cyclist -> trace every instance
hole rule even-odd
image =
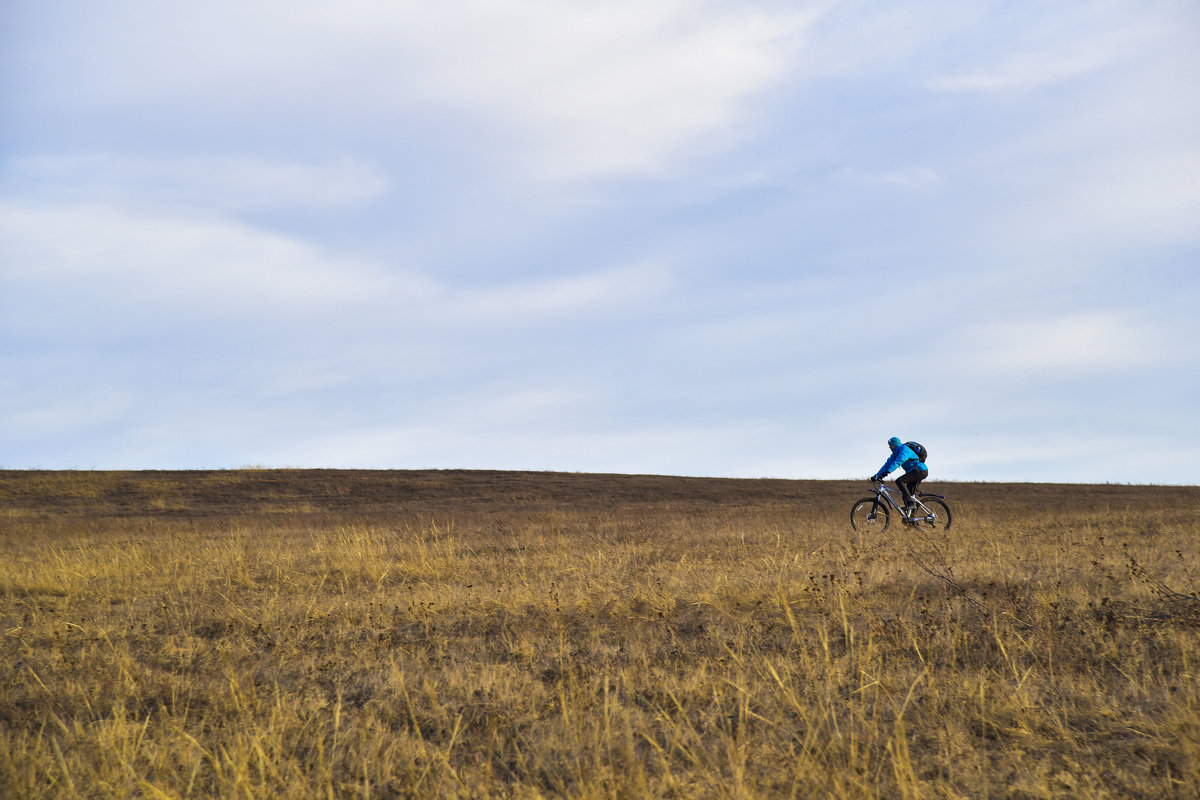
[[[928,475],[928,468],[917,453],[898,438],[893,436],[887,441],[892,454],[872,478],[873,481],[881,481],[898,466],[904,468],[904,474],[896,479],[895,483],[900,490],[905,503],[905,511],[910,512],[916,509],[914,497],[917,487]]]

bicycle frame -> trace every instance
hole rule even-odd
[[[876,505],[872,506],[872,517],[877,512],[879,501],[884,501],[903,516],[906,516],[902,507],[896,502],[895,497],[898,491],[889,487],[881,481],[874,486],[876,501]]]
[[[881,531],[887,529],[892,508],[896,511],[899,520],[903,525],[944,530],[949,529],[952,523],[952,511],[942,495],[917,491],[913,498],[914,506],[912,513],[907,513],[898,500],[897,495],[902,495],[902,491],[890,488],[881,481],[872,481],[873,494],[858,500],[851,507],[850,521],[855,530],[865,531],[874,530]]]
[[[902,505],[897,502],[896,497],[899,491],[886,485],[883,481],[878,481],[875,486],[876,502],[883,500],[900,514],[901,518],[906,521],[918,520],[931,514],[931,510],[921,502],[921,497],[931,497],[945,500],[944,496],[935,494],[926,493],[918,491],[914,494],[913,499],[917,506],[912,515],[908,514]],[[877,506],[873,506],[871,514],[873,517],[876,512]],[[925,514],[918,514],[921,510]]]

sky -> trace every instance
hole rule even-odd
[[[187,469],[266,467],[509,469],[778,478],[866,478],[884,462],[891,435],[926,444],[932,480],[1200,484],[1200,4],[1181,1],[787,0],[209,0],[203,3],[6,0],[0,8],[0,468]]]

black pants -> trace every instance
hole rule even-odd
[[[918,486],[929,474],[927,469],[921,469],[908,472],[896,479],[895,483],[900,490],[906,505],[912,502]]]

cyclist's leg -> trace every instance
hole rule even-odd
[[[916,487],[928,476],[928,470],[913,470],[896,479],[896,483],[902,494],[906,508],[915,505],[914,499],[916,491]]]
[[[929,473],[927,468],[920,470],[914,471],[915,479],[911,480],[909,484],[911,493],[915,499],[918,492],[918,487],[924,480],[928,478]]]

